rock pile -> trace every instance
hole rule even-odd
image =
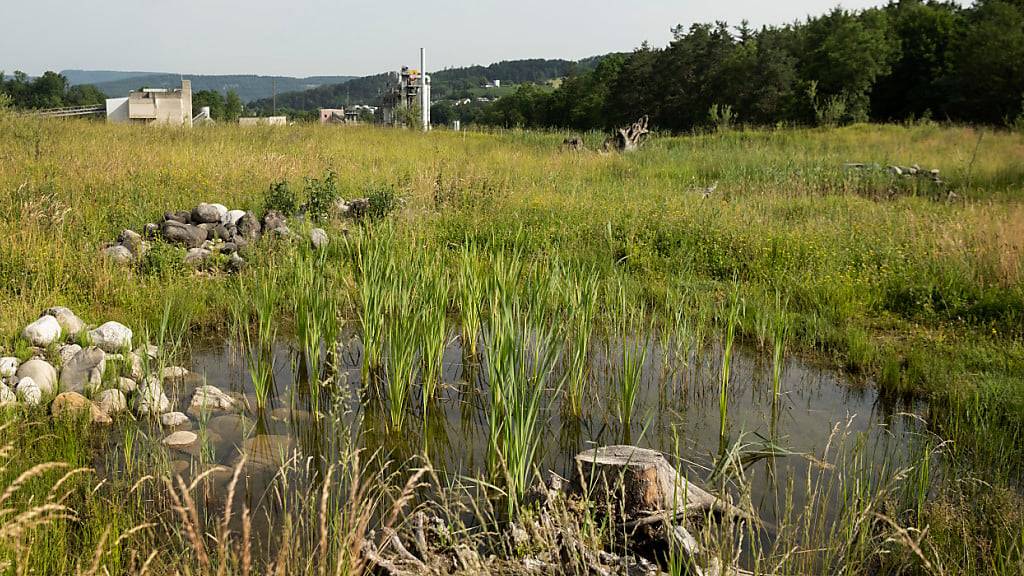
[[[117,263],[128,264],[139,262],[151,247],[150,240],[158,239],[185,248],[184,263],[193,267],[203,267],[217,255],[226,259],[226,268],[231,271],[237,271],[245,265],[244,253],[249,246],[256,242],[264,235],[286,238],[291,238],[295,236],[289,227],[285,216],[276,210],[269,210],[260,220],[253,212],[236,209],[230,210],[220,203],[201,203],[192,209],[165,213],[160,223],[146,223],[141,234],[129,229],[124,230],[120,235],[117,242],[104,246],[101,253]],[[320,249],[328,244],[327,234],[323,229],[315,228],[310,233],[310,241],[315,249]],[[361,204],[356,202],[336,207],[340,213],[359,212]]]
[[[188,428],[191,423],[189,416],[176,411],[165,390],[165,385],[187,385],[180,388],[193,388],[188,411],[192,416],[241,412],[242,400],[206,384],[201,377],[181,367],[157,367],[160,349],[147,343],[132,350],[134,334],[131,329],[117,322],[108,322],[91,329],[68,308],[49,308],[36,320],[28,324],[21,333],[31,355],[26,359],[0,354],[0,407],[19,404],[40,406],[47,402],[54,417],[86,415],[94,424],[109,424],[114,416],[132,408],[139,417],[152,417],[169,429]],[[168,446],[176,446],[176,442],[164,442]],[[75,338],[81,344],[68,341]]]

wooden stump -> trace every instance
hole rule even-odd
[[[610,151],[615,150],[621,152],[631,152],[637,150],[642,143],[650,133],[648,126],[650,119],[645,115],[629,126],[619,129],[610,137],[604,142],[604,151]]]
[[[605,506],[623,521],[635,520],[661,512],[674,517],[712,510],[719,512],[736,512],[732,507],[688,480],[676,471],[660,452],[627,445],[618,445],[596,448],[582,452],[575,457],[575,468],[573,486],[598,505]]]

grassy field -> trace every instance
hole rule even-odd
[[[299,301],[310,293],[284,248],[255,256],[250,267],[238,275],[198,274],[168,261],[130,269],[102,260],[98,249],[125,228],[137,228],[167,212],[209,201],[260,212],[269,186],[282,179],[301,189],[303,179],[334,171],[342,197],[360,197],[383,187],[395,189],[403,201],[387,223],[390,251],[408,267],[439,265],[456,285],[460,259],[470,245],[486,257],[499,277],[509,255],[547,274],[549,263],[593,275],[604,303],[619,290],[632,311],[617,315],[599,304],[595,323],[637,322],[636,309],[658,326],[682,306],[686,315],[706,311],[716,336],[735,329],[736,339],[770,349],[772,322],[783,302],[788,351],[837,367],[895,399],[928,399],[928,428],[943,440],[947,481],[928,493],[911,522],[924,532],[889,534],[903,555],[866,558],[849,573],[1019,573],[1024,552],[1021,488],[1024,465],[1024,135],[942,126],[857,126],[827,130],[764,130],[654,139],[639,153],[623,156],[561,151],[562,134],[415,132],[371,128],[210,126],[188,131],[0,117],[0,353],[16,352],[19,330],[48,306],[67,305],[88,321],[112,319],[156,334],[165,313],[184,324],[187,340],[227,334],[238,315],[237,305],[269,266],[280,267],[277,302]],[[111,486],[92,492],[84,476],[66,484],[79,519],[30,543],[34,568],[40,573],[61,573],[92,562],[94,552],[147,519],[142,506],[111,510],[103,500],[119,498]],[[11,444],[0,477],[2,487],[34,465],[53,460],[88,466],[91,443],[34,412],[7,412],[0,444]],[[327,228],[336,239],[348,225],[351,249],[334,244],[321,268],[332,304],[353,324],[367,325],[372,262],[358,260],[378,243],[356,224],[334,222]],[[946,186],[877,171],[844,169],[845,162],[939,168]],[[389,346],[389,374],[406,371],[395,348],[402,326],[378,326]],[[483,322],[497,324],[530,312],[495,300]],[[98,561],[115,573],[140,566],[108,554]],[[282,330],[305,330],[295,313],[281,317]],[[527,456],[511,489],[522,491],[530,461]],[[416,285],[424,278],[382,275],[397,285]],[[455,300],[441,309],[465,320],[467,312]],[[511,397],[493,402],[529,406],[510,384]],[[587,134],[588,146],[598,148],[600,136]],[[48,441],[28,442],[41,428]],[[402,408],[391,417],[401,427]]]

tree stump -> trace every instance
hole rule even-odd
[[[619,129],[610,137],[605,141],[604,146],[605,151],[616,150],[620,152],[631,152],[637,150],[642,143],[650,133],[648,128],[649,118],[645,115],[629,126]]]
[[[580,453],[575,457],[576,469],[573,483],[576,489],[581,490],[593,501],[601,505],[610,504],[623,521],[635,519],[659,512],[684,513],[697,510],[706,510],[717,506],[720,500],[692,483],[674,469],[660,452],[627,445],[617,445],[597,448]]]

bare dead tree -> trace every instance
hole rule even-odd
[[[632,152],[639,148],[650,132],[648,128],[649,119],[647,115],[643,115],[640,119],[629,126],[619,129],[604,142],[604,151]]]

